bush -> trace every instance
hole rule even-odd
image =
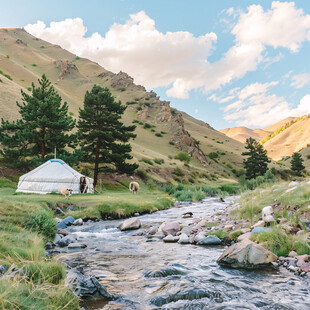
[[[163,137],[164,136],[160,133],[155,133],[155,136],[159,137]]]
[[[175,145],[176,144],[172,141],[169,141],[170,146],[171,145]]]
[[[25,224],[26,228],[32,231],[38,232],[44,236],[49,240],[53,239],[56,233],[56,224],[57,224],[52,213],[47,211],[43,209],[42,209],[37,213],[32,213],[30,214],[30,218]]]
[[[213,232],[207,234],[209,235],[214,235],[218,237],[219,239],[223,239],[227,237],[228,235],[228,233],[227,232],[222,230],[220,230]]]
[[[145,129],[153,128],[151,127],[153,126],[147,123],[145,123],[143,127]]]
[[[0,74],[4,76],[10,80],[13,80],[10,75],[6,74],[1,70],[0,69]]]
[[[11,188],[16,189],[17,187],[15,183],[9,180],[4,178],[0,178],[0,188]]]
[[[185,175],[182,169],[178,167],[175,168],[173,173],[177,176],[181,176],[180,177]]]
[[[135,101],[134,101],[128,101],[130,102],[126,102],[127,107],[129,105],[137,104],[136,103]]]
[[[37,64],[32,64],[33,67],[37,67]]]
[[[153,163],[150,159],[146,158],[142,158],[140,161],[144,162],[150,165],[153,165]]]
[[[155,190],[156,188],[156,186],[153,180],[148,180],[147,182],[147,186],[149,190]]]
[[[135,175],[145,181],[148,179],[148,175],[147,174],[144,170],[140,169],[139,169],[135,171]]]
[[[214,160],[215,159],[219,157],[219,156],[220,155],[215,152],[210,152],[208,155],[210,159]]]
[[[218,188],[223,192],[225,192],[229,194],[230,195],[234,195],[239,193],[240,192],[240,188],[238,184],[234,185],[230,185],[226,184],[228,185],[223,185]]]
[[[310,159],[310,154],[305,156],[307,157],[305,158]]]
[[[183,152],[178,153],[175,157],[175,159],[177,159],[181,161],[189,163],[191,161],[191,157],[187,154],[189,153]]]
[[[159,158],[155,158],[154,161],[155,163],[160,165],[163,164],[164,164],[164,159]]]
[[[230,239],[236,242],[236,241],[239,236],[244,234],[242,231],[238,230],[239,231],[235,231],[233,232],[229,235]]]

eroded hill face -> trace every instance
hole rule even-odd
[[[215,130],[210,126],[170,107],[170,102],[161,100],[154,91],[148,92],[143,86],[135,84],[133,78],[121,71],[116,74],[106,70],[96,63],[76,56],[60,47],[34,37],[22,29],[0,29],[0,116],[11,121],[19,117],[16,101],[21,101],[20,89],[28,93],[31,89],[31,83],[37,85],[37,81],[44,73],[54,86],[64,101],[68,102],[70,114],[77,118],[79,109],[83,104],[85,92],[92,88],[94,84],[109,87],[115,98],[128,106],[123,119],[126,125],[134,123],[137,125],[136,131],[137,137],[131,143],[133,150],[134,161],[139,161],[140,167],[157,174],[159,180],[173,178],[173,172],[176,166],[181,166],[188,176],[194,168],[202,175],[220,178],[234,178],[227,164],[231,162],[234,168],[240,168],[242,164],[241,154],[244,145]],[[181,151],[189,153],[194,160],[189,167],[184,167],[183,163],[173,158]],[[164,160],[164,164],[157,164],[149,165],[144,159],[154,160],[159,158]],[[214,151],[219,155],[216,161],[210,160],[207,155]]]

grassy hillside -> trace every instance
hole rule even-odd
[[[37,86],[37,81],[44,72],[61,96],[63,100],[68,102],[70,113],[74,118],[78,118],[78,110],[83,104],[85,92],[91,89],[94,84],[109,87],[115,98],[128,106],[123,119],[126,125],[134,123],[138,126],[136,130],[137,137],[132,142],[134,161],[138,161],[142,170],[161,181],[178,179],[174,172],[177,166],[184,171],[185,178],[191,178],[193,170],[197,171],[197,180],[210,179],[233,179],[233,175],[227,165],[229,163],[238,168],[242,162],[241,153],[243,149],[243,145],[214,130],[209,126],[193,118],[180,113],[176,110],[171,111],[169,102],[163,101],[153,92],[147,92],[143,86],[135,85],[132,78],[123,72],[115,74],[106,70],[96,63],[76,56],[69,52],[57,46],[32,36],[22,29],[0,29],[0,79],[0,115],[5,119],[13,120],[20,116],[15,102],[21,99],[20,90],[29,91],[33,81]],[[189,153],[193,159],[188,166],[173,158],[181,151]],[[205,156],[212,152],[218,152],[218,157],[215,161]],[[194,140],[200,140],[199,144]]]

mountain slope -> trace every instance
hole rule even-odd
[[[229,177],[230,170],[225,163],[231,160],[234,166],[240,167],[242,162],[241,154],[243,146],[213,129],[208,125],[174,109],[170,109],[170,102],[161,100],[155,92],[147,92],[143,86],[134,84],[134,80],[123,71],[115,74],[106,70],[96,63],[76,56],[60,47],[34,37],[22,29],[0,29],[0,80],[0,115],[5,119],[13,120],[20,116],[15,102],[21,100],[20,89],[28,92],[33,81],[35,85],[44,72],[61,96],[63,100],[68,102],[70,112],[74,118],[78,118],[78,110],[83,104],[85,92],[91,89],[94,84],[109,87],[114,97],[128,106],[123,118],[125,124],[135,123],[137,137],[132,142],[134,161],[140,161],[140,167],[148,171],[157,173],[159,179],[167,179],[171,177],[175,166],[180,166],[187,174],[191,174],[191,169],[196,169],[202,173],[217,175],[219,177]],[[190,167],[184,167],[180,161],[172,159],[181,151],[189,153],[195,161],[192,162]],[[144,159],[153,159],[158,158],[165,160],[163,165],[147,164]],[[209,159],[207,154],[211,152],[218,152],[220,158],[217,163]],[[196,140],[201,140],[198,144]]]
[[[229,128],[220,130],[223,134],[242,143],[245,143],[246,139],[250,137],[254,138],[255,140],[259,141],[265,137],[266,136],[270,134],[270,132],[264,129],[252,129],[245,127],[232,127],[234,128]]]

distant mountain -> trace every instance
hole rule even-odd
[[[79,109],[83,104],[85,92],[92,88],[94,84],[109,87],[115,98],[128,106],[123,118],[123,122],[128,125],[133,123],[137,125],[136,131],[137,137],[131,142],[133,161],[139,161],[140,169],[144,170],[160,181],[173,179],[180,180],[174,173],[175,167],[179,166],[184,172],[186,177],[192,182],[196,180],[233,179],[230,163],[235,168],[242,168],[242,159],[241,152],[245,149],[241,143],[215,130],[209,125],[175,109],[170,108],[170,102],[161,100],[154,91],[147,91],[143,86],[135,84],[133,78],[121,71],[116,74],[106,70],[98,64],[87,59],[81,58],[57,46],[32,36],[23,29],[17,28],[13,29],[0,29],[0,117],[6,119],[13,120],[19,117],[16,101],[21,101],[20,89],[30,93],[32,81],[35,85],[44,72],[61,96],[63,100],[68,102],[70,114],[77,118]],[[189,153],[194,160],[188,167],[173,157],[181,151]],[[208,153],[217,153],[217,160],[210,160]],[[165,162],[159,161],[154,159],[161,159]]]
[[[252,129],[245,127],[232,127],[234,128],[229,128],[220,130],[220,132],[224,133],[225,135],[238,141],[242,143],[245,143],[246,139],[250,137],[254,138],[255,140],[259,141],[270,134],[270,131],[269,131],[262,129]]]

